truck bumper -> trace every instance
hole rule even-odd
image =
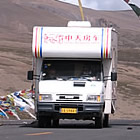
[[[100,115],[103,111],[103,109],[104,103],[38,103],[37,108],[37,117],[38,115],[41,116],[48,116],[52,118],[53,120],[53,118],[57,119],[55,118],[62,119],[75,119],[92,120],[94,116],[95,117],[101,116]],[[61,108],[73,108],[77,110],[77,112],[75,113],[61,113]]]

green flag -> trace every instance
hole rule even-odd
[[[138,17],[140,16],[140,8],[137,6],[133,4],[130,4],[129,2],[130,7],[131,7]]]

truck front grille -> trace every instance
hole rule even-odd
[[[57,94],[56,97],[57,97],[56,101],[82,101],[81,97],[83,97],[79,94]]]

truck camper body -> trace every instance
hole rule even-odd
[[[32,45],[33,61],[33,71],[28,73],[29,79],[34,79],[35,91],[35,111],[38,121],[39,128],[40,127],[50,126],[52,121],[55,126],[59,126],[59,120],[62,119],[91,120],[95,121],[95,127],[100,128],[104,126],[108,126],[109,120],[109,115],[115,112],[116,91],[117,71],[117,35],[116,31],[112,28],[98,27],[98,28],[90,26],[90,22],[82,22],[69,22],[68,27],[45,27],[35,26],[33,30],[33,41]]]

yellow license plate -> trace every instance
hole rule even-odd
[[[75,114],[77,113],[77,109],[75,108],[61,108],[60,111],[60,113],[65,113],[68,114],[66,113]]]

